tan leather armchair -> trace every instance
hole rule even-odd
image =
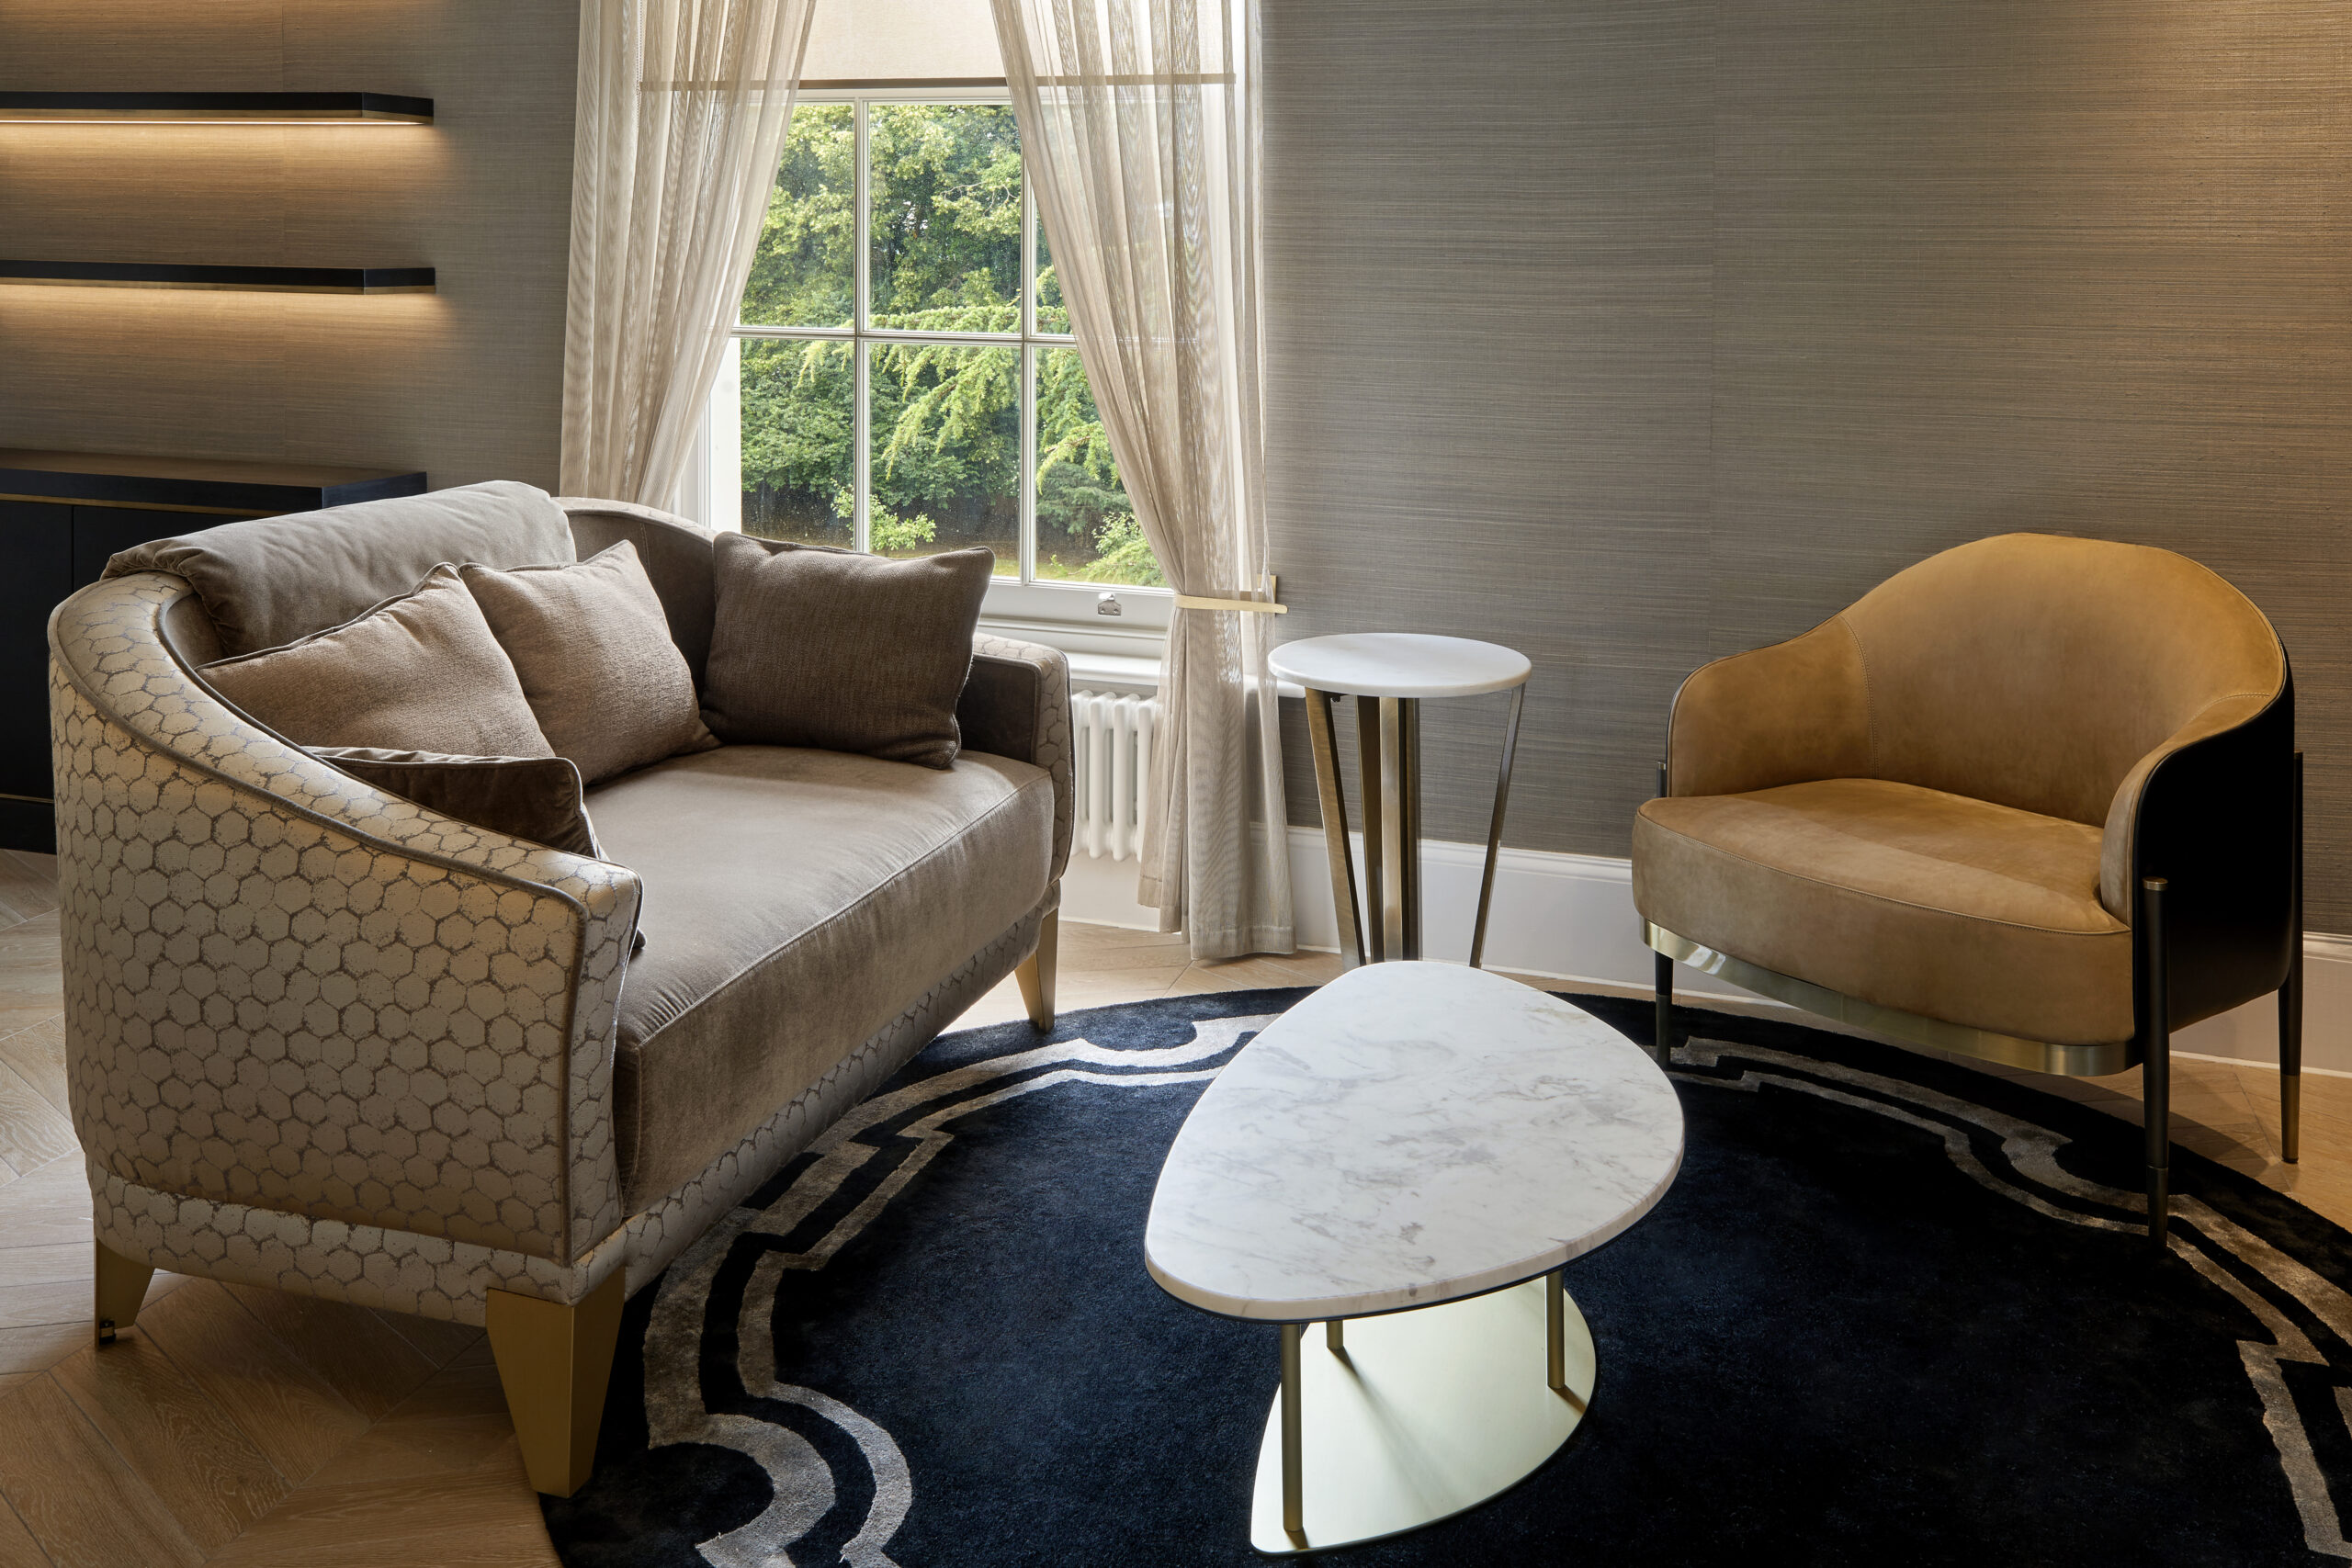
[[[1641,807],[1633,838],[1634,894],[1657,957],[1657,1050],[1669,1055],[1674,962],[1881,1034],[2024,1067],[2074,1076],[2144,1069],[2150,1233],[2163,1247],[2168,1188],[2169,1031],[2278,991],[2285,1158],[2297,1158],[2301,1043],[2301,757],[2294,751],[2292,678],[2278,636],[2255,604],[2205,567],[2164,549],[2021,533],[1981,540],[1921,561],[1804,636],[1703,666],[1676,694],[1659,796]]]

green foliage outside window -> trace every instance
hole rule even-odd
[[[1018,333],[1023,176],[1012,110],[1001,105],[876,105],[869,110],[871,326],[886,330]],[[1001,573],[1016,570],[1020,485],[1019,354],[1015,347],[876,343],[871,346],[871,547],[901,555],[985,542],[999,551]],[[850,542],[854,459],[854,347],[846,342],[745,339],[741,350],[742,465],[745,527],[759,534],[838,544]],[[854,133],[849,105],[797,109],[741,309],[747,325],[841,327],[852,322],[854,288]],[[1038,348],[1037,576],[1123,583],[1163,582],[1132,513],[1076,351]],[[1069,330],[1049,267],[1039,279],[1039,330]]]

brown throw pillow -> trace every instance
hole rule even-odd
[[[261,723],[305,747],[380,747],[471,756],[546,757],[554,754],[530,708],[514,669],[454,566],[435,566],[412,593],[381,604],[358,618],[278,648],[204,665],[198,674],[227,701]]]
[[[705,750],[719,744],[702,723],[690,669],[672,638],[663,608],[631,544],[625,539],[582,563],[503,570],[469,563],[461,574],[513,664],[530,706],[555,753],[572,760],[587,785],[683,752]]]
[[[994,554],[984,547],[902,560],[723,533],[715,537],[716,617],[705,686],[705,719],[723,741],[799,746],[860,753],[943,769],[951,765],[961,745],[955,711],[970,667],[973,632],[993,569]]]
[[[581,778],[574,763],[560,756],[523,758],[450,755],[380,749],[313,748],[313,754],[356,778],[441,814],[490,830],[589,858],[604,858],[582,801]]]

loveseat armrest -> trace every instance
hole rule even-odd
[[[611,1107],[615,1012],[641,893],[633,872],[459,823],[344,773],[231,708],[180,663],[161,634],[164,612],[190,589],[175,575],[138,572],[84,588],[52,614],[51,677],[70,1110],[92,1171],[162,1193],[503,1249],[568,1266],[620,1224]],[[231,1242],[216,1261],[249,1279],[266,1271]],[[130,1254],[162,1237],[109,1234],[102,1218],[99,1239]]]
[[[982,633],[975,636],[973,662],[956,713],[964,749],[1012,758],[1046,770],[1051,776],[1055,799],[1054,842],[1049,882],[1058,880],[1067,865],[1072,840],[1075,804],[1068,658],[1057,649]]]
[[[1687,676],[1675,696],[1669,719],[1667,794],[1678,796],[1740,794],[1791,784],[1870,774],[1871,752],[1867,681],[1859,643],[1841,615],[1796,638],[1715,660]]]

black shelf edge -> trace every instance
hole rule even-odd
[[[435,269],[431,267],[354,268],[205,265],[165,264],[0,261],[0,284],[358,294],[436,291]]]
[[[425,492],[428,483],[426,473],[213,460],[157,460],[106,454],[80,454],[0,449],[0,497],[50,503],[208,512],[227,515],[290,513]]]
[[[372,93],[203,93],[0,91],[0,121],[69,123],[310,123],[374,125],[430,125],[434,119],[434,99]]]

